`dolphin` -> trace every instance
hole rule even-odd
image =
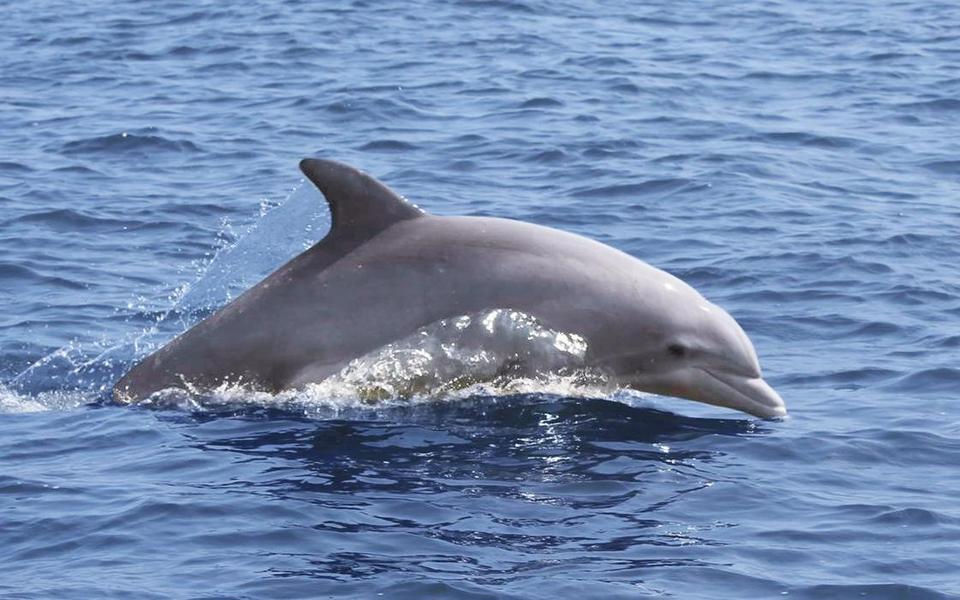
[[[725,310],[710,302],[682,280],[605,244],[569,232],[509,219],[469,216],[431,216],[363,171],[338,162],[311,158],[302,160],[299,168],[327,199],[333,219],[326,237],[216,312],[141,361],[116,383],[113,395],[118,402],[136,402],[167,388],[202,390],[233,381],[273,393],[321,381],[341,371],[350,361],[444,319],[494,309],[512,309],[531,316],[551,329],[581,336],[588,344],[586,363],[607,373],[621,386],[731,408],[765,419],[786,415],[784,400],[763,380],[755,348],[741,327]]]

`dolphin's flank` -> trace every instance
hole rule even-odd
[[[518,221],[484,217],[440,217],[427,214],[366,173],[333,160],[305,159],[299,165],[328,201],[332,216],[331,230],[324,239],[277,270],[247,292],[140,362],[115,384],[114,397],[120,402],[135,402],[165,388],[208,389],[229,381],[241,381],[255,388],[277,391],[319,382],[340,371],[348,362],[443,319],[505,307],[530,315],[551,329],[579,335],[588,343],[587,362],[626,387],[728,407],[767,419],[787,414],[781,397],[763,380],[754,346],[733,318],[681,280],[616,249],[578,235]]]

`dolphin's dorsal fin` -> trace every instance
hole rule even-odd
[[[331,212],[331,230],[327,241],[353,246],[364,242],[397,222],[422,216],[424,212],[363,171],[335,161],[319,159],[305,159],[300,162],[300,168],[306,176],[322,193],[328,202]]]

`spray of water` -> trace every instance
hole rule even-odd
[[[121,339],[103,339],[96,343],[70,343],[39,359],[9,381],[0,384],[0,412],[13,412],[51,408],[65,408],[103,400],[108,396],[114,381],[134,363],[226,302],[323,236],[329,227],[329,215],[325,203],[314,188],[301,182],[283,201],[275,205],[261,201],[258,218],[239,235],[232,224],[226,221],[221,224],[219,248],[206,259],[186,266],[183,271],[183,282],[162,300],[160,311],[155,297],[139,296],[119,311],[135,326]],[[147,325],[143,325],[145,315],[151,315]]]

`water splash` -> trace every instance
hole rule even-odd
[[[434,401],[479,394],[502,395],[552,389],[566,395],[608,394],[614,387],[604,374],[586,367],[587,342],[578,335],[549,329],[527,314],[507,309],[495,309],[443,320],[423,328],[412,335],[352,361],[337,374],[318,384],[308,386],[306,393],[315,402],[337,402],[339,398],[350,397],[362,403]]]
[[[265,200],[261,202],[259,218],[241,235],[236,235],[231,224],[225,221],[220,233],[227,241],[209,261],[195,266],[198,277],[193,283],[185,287],[167,315],[202,313],[218,308],[261,280],[288,260],[310,247],[329,230],[330,218],[326,205],[315,188],[303,185],[302,180],[282,203],[274,206]],[[195,321],[183,324],[191,326]],[[230,244],[229,239],[237,240]]]
[[[0,413],[7,414],[44,412],[50,410],[66,410],[90,403],[89,394],[76,390],[60,390],[46,391],[31,395],[19,392],[4,385],[0,384]]]
[[[337,375],[299,390],[272,394],[247,389],[237,385],[224,385],[210,392],[200,394],[179,390],[166,390],[153,395],[141,405],[201,412],[263,407],[325,417],[363,409],[450,401],[479,395],[496,396],[526,393],[552,394],[579,397],[611,396],[618,386],[603,373],[585,366],[588,343],[578,335],[549,329],[527,314],[507,309],[495,309],[439,321],[350,362]]]
[[[422,395],[435,395],[487,383],[502,387],[505,383],[519,379],[541,377],[545,375],[566,374],[583,368],[587,345],[582,337],[545,328],[534,318],[521,312],[504,309],[496,309],[439,321],[424,328],[412,335],[351,362],[338,374],[322,384],[332,389],[347,388],[363,399],[409,398]]]
[[[0,404],[0,412],[16,412],[16,406],[67,408],[107,398],[115,380],[134,363],[233,298],[322,237],[329,227],[329,212],[318,192],[301,181],[282,202],[274,205],[264,199],[260,205],[258,218],[239,235],[232,224],[226,220],[217,236],[222,242],[218,250],[205,260],[192,264],[184,273],[185,280],[166,300],[167,306],[158,311],[145,296],[139,296],[127,306],[131,321],[153,313],[150,324],[132,331],[122,339],[102,339],[94,343],[70,343],[39,359],[6,383],[0,390],[5,399]]]
[[[20,395],[4,386],[0,385],[0,413],[20,413],[41,412],[48,409],[45,405],[34,399]]]

